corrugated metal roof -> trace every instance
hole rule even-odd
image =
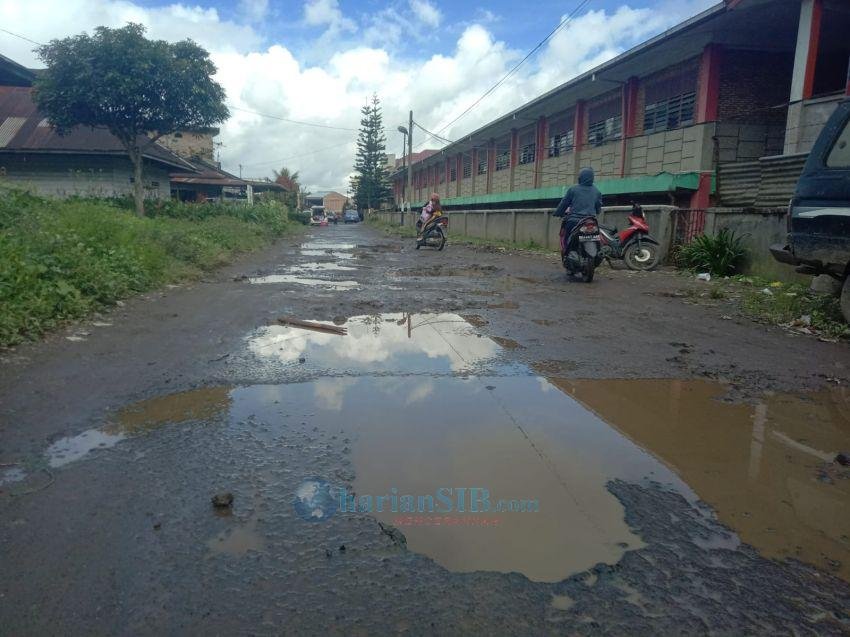
[[[245,186],[249,183],[217,167],[200,160],[187,160],[193,169],[191,173],[183,171],[170,173],[170,181],[174,183],[223,186]]]
[[[20,117],[9,117],[4,120],[0,120],[0,148],[5,147],[14,137],[26,121],[26,118]]]
[[[92,128],[80,126],[75,127],[65,134],[61,135],[53,128],[45,124],[44,114],[39,112],[32,98],[32,87],[22,87],[0,86],[0,127],[0,131],[4,131],[8,121],[12,120],[13,124],[8,124],[9,130],[14,129],[7,137],[1,133],[2,141],[0,146],[4,151],[23,152],[84,154],[105,154],[126,156],[126,152],[120,141],[105,128],[101,127]],[[194,173],[194,168],[187,162],[167,149],[157,144],[149,144],[144,153],[144,158]],[[140,136],[139,143],[144,145],[148,140]]]

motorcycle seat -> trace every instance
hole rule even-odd
[[[599,227],[609,232],[615,233],[619,232],[616,226],[607,226],[600,224],[600,226]]]

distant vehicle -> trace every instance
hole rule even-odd
[[[344,223],[356,223],[360,221],[360,217],[358,211],[353,209],[348,210],[344,211],[343,216]]]
[[[310,225],[323,226],[328,226],[328,219],[325,210],[323,206],[311,206],[311,220]]]
[[[850,321],[850,99],[845,99],[837,107],[816,141],[797,184],[794,195],[789,205],[787,243],[772,245],[770,250],[776,261],[797,266],[797,272],[815,275],[826,274],[842,282],[841,307],[845,320]]]

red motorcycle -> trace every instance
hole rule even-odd
[[[602,257],[608,260],[615,259],[622,259],[630,270],[651,270],[657,267],[660,255],[658,242],[649,233],[649,226],[642,209],[639,205],[633,203],[631,212],[628,217],[630,226],[618,232],[617,228],[599,225],[600,235],[602,246],[601,251]]]

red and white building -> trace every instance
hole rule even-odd
[[[392,175],[396,205],[407,199],[418,205],[435,191],[449,208],[497,207],[508,202],[514,207],[546,205],[560,197],[564,187],[576,182],[580,168],[592,165],[607,205],[635,200],[701,210],[714,205],[754,207],[786,204],[806,154],[838,101],[848,94],[848,64],[850,57],[850,0],[725,0],[658,36],[569,81],[427,157],[413,157],[413,193],[406,193],[406,171],[399,169]]]

